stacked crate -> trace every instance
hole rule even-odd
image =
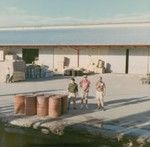
[[[13,63],[13,72],[14,70],[13,77],[14,81],[20,81],[25,80],[25,75],[26,65],[24,61],[16,61],[14,62]]]
[[[0,82],[5,82],[6,80],[6,76],[8,68],[9,68],[10,72],[10,76],[14,75],[13,76],[13,81],[20,81],[25,80],[25,74],[26,66],[25,62],[21,60],[17,60],[17,57],[14,55],[7,55],[6,54],[5,59],[6,60],[0,61],[0,69],[2,69],[4,70],[1,70],[0,75]]]

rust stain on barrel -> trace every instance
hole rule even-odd
[[[62,95],[61,98],[61,105],[62,111],[61,109],[62,113],[62,114],[66,113],[68,109],[68,96],[66,95]]]
[[[26,95],[25,98],[25,114],[30,116],[31,115],[36,115],[36,110],[37,112],[36,107],[36,97],[33,95]]]
[[[24,114],[25,112],[25,103],[24,99],[25,101],[25,96],[23,95],[16,95],[14,98],[14,113],[17,114]]]
[[[61,114],[61,96],[59,95],[52,95],[54,96],[50,96],[49,101],[49,116],[53,118],[56,118],[60,116]]]
[[[41,95],[42,96],[37,96],[37,115],[40,116],[47,116],[48,114],[48,106],[49,96]]]

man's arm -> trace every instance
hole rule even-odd
[[[68,94],[69,93],[70,83],[69,84],[67,90]]]
[[[99,88],[99,82],[96,83],[96,88]]]
[[[80,87],[82,87],[82,79],[79,83]]]
[[[105,83],[103,83],[104,85],[104,95],[106,95],[106,87]]]
[[[76,83],[76,92],[78,92],[78,85]]]

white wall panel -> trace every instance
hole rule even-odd
[[[129,54],[129,73],[138,74],[145,74],[147,73],[148,63],[148,49],[146,48],[133,48],[135,49],[130,49]]]

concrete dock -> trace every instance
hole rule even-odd
[[[13,113],[13,98],[15,94],[26,93],[38,92],[51,93],[65,93],[67,86],[69,82],[69,78],[63,77],[56,78],[43,81],[42,80],[36,81],[30,81],[14,83],[10,84],[0,83],[0,117],[1,121],[13,126],[19,126],[17,127],[40,129],[42,132],[47,134],[51,132],[59,135],[63,134],[64,128],[71,127],[77,130],[82,131],[86,131],[91,134],[98,135],[100,134],[107,137],[114,137],[119,140],[125,136],[132,136],[140,144],[146,143],[150,143],[150,85],[144,84],[144,86],[141,82],[141,75],[109,74],[102,75],[103,79],[106,84],[107,92],[105,99],[105,107],[106,111],[101,111],[96,109],[95,89],[95,85],[98,75],[89,76],[89,80],[91,81],[91,86],[89,96],[89,109],[84,108],[83,110],[80,110],[80,99],[77,100],[77,110],[72,109],[66,114],[57,119],[52,119],[48,117],[27,116],[15,115]],[[81,77],[80,77],[75,78],[78,84]],[[80,91],[79,94],[80,97]]]

